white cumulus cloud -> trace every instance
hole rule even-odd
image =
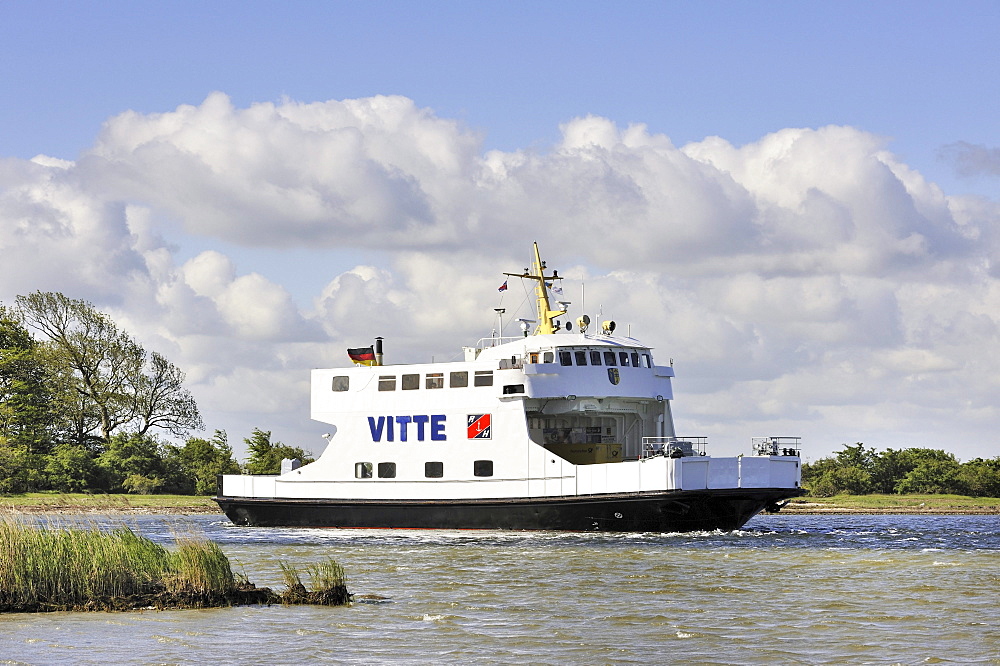
[[[892,153],[888,140],[853,127],[787,128],[738,147],[717,136],[682,146],[638,123],[623,128],[608,118],[582,116],[563,123],[560,140],[549,148],[483,152],[479,135],[399,95],[309,103],[286,100],[237,108],[220,92],[202,102],[151,115],[128,111],[110,119],[78,161],[0,159],[0,302],[40,288],[91,300],[146,343],[185,369],[210,427],[275,429],[278,438],[313,437],[308,418],[308,369],[347,362],[344,350],[382,336],[393,362],[447,360],[497,326],[495,307],[504,307],[505,333],[516,334],[513,317],[534,317],[533,303],[515,277],[501,295],[502,273],[527,267],[532,240],[539,242],[550,266],[560,268],[571,317],[616,318],[621,329],[656,347],[660,363],[677,360],[677,419],[683,432],[710,435],[735,452],[751,435],[800,433],[814,440],[821,456],[844,442],[864,441],[873,446],[936,446],[963,455],[993,455],[1000,371],[994,350],[1000,335],[1000,201],[948,195]],[[261,253],[242,255],[240,248],[292,248],[330,271],[324,279],[291,268],[279,280]],[[958,145],[955,157],[989,172],[991,150]]]

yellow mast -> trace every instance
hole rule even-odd
[[[534,334],[553,334],[557,329],[553,321],[560,316],[566,314],[566,310],[552,310],[549,303],[548,286],[547,282],[562,279],[555,269],[549,277],[544,274],[546,263],[541,260],[537,242],[533,242],[534,257],[531,269],[525,269],[523,274],[504,273],[504,275],[535,280],[536,303],[538,316],[538,324]]]

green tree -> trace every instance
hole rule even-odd
[[[819,496],[829,496],[837,494],[836,488],[825,487],[823,495],[819,495],[816,491],[818,482],[832,471],[838,468],[839,464],[836,458],[823,458],[811,463],[803,463],[801,469],[801,482],[803,487],[809,490],[813,494]]]
[[[917,462],[912,449],[900,450],[887,449],[876,457],[872,471],[872,492],[883,494],[891,494],[896,492],[896,487],[909,472],[916,466]]]
[[[234,460],[231,447],[229,446],[226,431],[217,430],[211,439],[189,438],[182,447],[173,447],[172,455],[176,456],[183,473],[184,485],[182,492],[201,495],[213,494],[216,490],[218,474],[239,474],[240,470],[238,463]]]
[[[967,490],[960,482],[960,465],[951,454],[945,454],[946,458],[940,458],[934,455],[922,456],[921,460],[905,476],[897,485],[895,491],[900,494],[966,494]]]
[[[282,459],[298,459],[304,464],[314,462],[313,458],[302,449],[285,445],[280,442],[271,443],[271,432],[255,428],[250,438],[244,439],[249,452],[249,456],[243,470],[249,474],[279,474]]]
[[[970,496],[985,497],[1000,497],[1000,457],[985,460],[980,458],[962,464],[958,475],[959,481]]]
[[[0,305],[0,435],[6,438],[11,446],[24,448],[30,454],[49,453],[54,442],[65,428],[64,409],[68,395],[60,391],[65,387],[47,362],[44,352],[28,331],[9,310]]]
[[[24,492],[25,488],[25,481],[21,477],[20,473],[24,465],[24,458],[27,452],[21,447],[12,444],[0,434],[0,495]]]
[[[802,466],[802,484],[815,496],[828,496],[841,493],[859,494],[872,493],[937,493],[966,494],[983,496],[1000,495],[1000,458],[993,461],[978,459],[962,466],[954,455],[938,449],[912,448],[898,450],[888,449],[881,453],[858,444],[847,446],[833,458],[825,458]]]
[[[874,449],[868,448],[866,450],[864,443],[858,442],[853,445],[843,445],[844,449],[836,454],[836,458],[837,462],[840,467],[855,467],[869,474],[870,475],[875,463],[877,455]]]
[[[956,484],[957,473],[959,464],[953,455],[940,449],[909,448],[896,451],[887,451],[884,458],[886,469],[881,473],[886,485],[894,478],[895,482],[892,491],[899,494],[912,493],[961,493]],[[934,474],[946,474],[947,478],[943,477],[935,479]]]
[[[123,480],[122,487],[126,492],[134,494],[154,494],[164,485],[164,481],[158,477],[148,477],[138,474],[130,474]]]
[[[129,478],[140,477],[146,481],[137,481],[157,488],[163,485],[168,475],[160,443],[153,437],[136,433],[120,433],[112,436],[105,449],[96,459],[97,466],[103,473],[105,480],[105,490],[112,492],[120,492],[127,489],[125,483]]]
[[[152,428],[162,428],[178,436],[203,426],[196,404],[190,394],[182,385],[184,374],[159,354],[149,355],[137,342],[120,330],[110,318],[85,301],[71,299],[59,293],[35,292],[27,296],[17,296],[18,308],[24,321],[43,334],[67,377],[71,377],[76,395],[74,418],[79,435],[78,442],[95,431],[102,442],[108,443],[116,432],[127,427],[143,436]]]
[[[866,494],[870,491],[871,483],[870,475],[863,469],[857,466],[834,467],[825,473],[815,481],[813,494],[817,496],[830,496],[840,494],[850,494],[857,495]]]
[[[99,471],[95,463],[92,452],[83,445],[75,442],[60,442],[55,445],[51,454],[47,457],[45,471],[48,480],[48,484],[51,489],[63,492],[81,492],[99,487]]]
[[[135,385],[135,400],[140,434],[145,434],[153,427],[164,429],[177,436],[182,436],[192,429],[200,430],[204,427],[196,404],[190,393],[183,388],[184,373],[157,352],[151,352],[148,367],[148,373],[137,378]]]
[[[812,463],[807,463],[802,466],[802,485],[815,496],[830,496],[843,493],[850,494],[865,494],[871,492],[872,484],[872,471],[876,457],[875,451],[859,442],[853,445],[844,444],[844,449],[831,458],[825,458]]]

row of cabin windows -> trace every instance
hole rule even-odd
[[[649,354],[641,354],[637,351],[559,350],[559,361],[561,366],[602,366],[613,366],[650,368],[652,364]],[[464,388],[469,386],[469,371],[454,371],[449,373],[449,388]],[[445,381],[443,372],[424,374],[424,389],[444,389]],[[401,374],[399,384],[402,390],[415,390],[420,388],[420,373]],[[493,386],[493,370],[476,370],[473,376],[473,387]],[[397,387],[397,375],[379,375],[378,391],[395,391]],[[333,376],[332,381],[332,390],[336,392],[349,391],[349,376]],[[504,393],[524,393],[523,385],[504,386]],[[543,352],[543,362],[553,362],[553,352]],[[530,353],[530,362],[534,363],[538,361],[538,353]]]
[[[561,350],[559,354],[560,365],[567,366],[575,365],[580,366],[590,365],[595,366],[607,366],[637,367],[651,368],[651,359],[649,354],[641,354],[636,351],[621,351],[579,350],[573,351]]]
[[[469,371],[455,371],[449,373],[449,388],[463,388],[469,386]],[[445,385],[444,373],[427,373],[424,377],[424,389],[442,389]],[[474,371],[473,380],[473,387],[493,386],[493,370],[488,370]],[[401,374],[399,384],[402,390],[415,390],[420,388],[420,374]],[[397,375],[380,375],[378,386],[378,391],[395,391],[397,387]],[[350,386],[350,376],[333,376],[332,381],[332,390],[336,392],[348,391]]]
[[[473,472],[475,477],[493,477],[493,460],[476,460],[473,464]],[[355,466],[355,477],[361,479],[368,479],[373,477],[373,472],[377,468],[370,462],[357,462]],[[444,473],[443,468],[443,462],[433,461],[425,463],[425,478],[442,478]],[[380,462],[377,466],[378,478],[396,478],[396,462]]]

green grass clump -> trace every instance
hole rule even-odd
[[[310,582],[308,589],[302,582],[297,569],[282,561],[278,562],[287,588],[281,597],[283,603],[296,604],[342,605],[350,602],[351,596],[347,589],[345,573],[341,565],[331,558],[327,560],[307,566],[305,570]]]
[[[51,524],[38,526],[14,519],[0,519],[0,610],[63,610],[102,607],[112,608],[142,599],[148,600],[166,595],[185,595],[191,598],[204,597],[206,601],[227,596],[237,587],[227,559],[215,543],[204,540],[186,539],[172,552],[123,526],[105,532],[94,526],[62,526]]]
[[[237,587],[237,583],[227,558],[216,543],[204,539],[188,538],[178,539],[178,549],[170,554],[170,565],[164,580],[168,591],[177,594],[188,594],[204,596],[231,594]]]
[[[134,608],[203,607],[266,603],[325,603],[329,605],[349,603],[350,596],[343,584],[343,570],[333,561],[310,568],[314,583],[314,591],[296,590],[279,595],[266,588],[258,589],[247,581],[234,575],[228,559],[216,543],[203,538],[178,537],[176,550],[168,550],[124,526],[104,531],[93,525],[39,525],[4,517],[0,522],[0,612],[27,612],[57,610],[122,610]],[[298,575],[289,567],[285,579],[290,572],[298,582]],[[323,583],[332,583],[332,588],[316,587]]]

